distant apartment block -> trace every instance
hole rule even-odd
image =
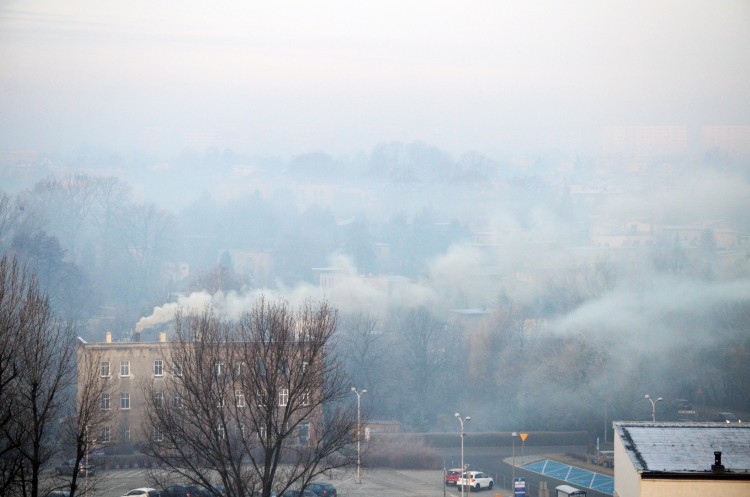
[[[408,278],[402,276],[392,275],[354,275],[340,268],[330,267],[323,268],[313,268],[313,270],[319,274],[319,280],[320,288],[325,292],[342,292],[347,293],[365,289],[367,292],[357,292],[361,295],[370,295],[372,301],[366,303],[373,304],[382,301],[382,297],[394,297],[399,291],[404,289],[409,282]]]
[[[718,150],[724,153],[734,156],[745,156],[750,155],[750,125],[719,125],[715,126],[703,126],[700,131],[701,149],[706,152],[713,150]]]
[[[254,287],[264,287],[269,285],[270,281],[270,275],[273,268],[273,257],[269,251],[254,251],[231,249],[233,250],[220,250],[218,254],[219,262],[225,253],[231,258],[232,265],[232,269],[236,275],[243,279],[251,280]]]
[[[602,151],[605,156],[627,159],[643,159],[660,157],[679,156],[688,152],[688,128],[684,126],[609,126],[602,129]]]

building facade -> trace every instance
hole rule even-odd
[[[95,447],[110,448],[112,452],[137,450],[138,444],[162,436],[149,423],[149,408],[184,408],[183,403],[188,396],[182,394],[179,386],[183,376],[191,376],[186,370],[192,366],[188,364],[180,365],[173,356],[186,350],[185,344],[174,344],[167,340],[167,333],[160,332],[158,341],[142,342],[137,332],[135,341],[113,342],[111,333],[107,332],[103,343],[88,343],[79,337],[77,345],[78,364],[98,363],[98,375],[108,383],[99,400],[99,407],[112,413],[105,425],[96,427],[96,433],[91,434]],[[233,349],[237,344],[225,345],[228,350],[217,356],[210,367],[206,367],[202,374],[223,375],[228,379],[220,383],[227,386],[223,392],[208,391],[204,400],[228,413],[226,417],[235,420],[237,434],[244,436],[253,430],[252,426],[246,426],[242,418],[252,419],[251,415],[242,415],[243,410],[273,404],[274,409],[267,411],[282,413],[293,401],[294,392],[290,387],[280,386],[271,401],[265,400],[235,380],[234,375],[246,362],[233,361]],[[297,435],[288,439],[295,445],[306,445],[314,442],[317,424],[322,418],[322,407],[313,403],[321,391],[318,386],[304,392],[313,408],[306,408],[306,400],[298,401],[304,415],[295,414],[293,419],[302,419],[297,429]],[[85,388],[83,376],[79,373],[78,381],[79,403],[81,393]],[[247,351],[247,343],[241,346]],[[289,362],[296,359],[290,356]]]

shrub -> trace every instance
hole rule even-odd
[[[442,467],[442,458],[436,449],[428,446],[422,435],[402,434],[394,436],[382,434],[371,438],[363,455],[363,465],[369,467],[399,468],[408,469],[437,469]]]

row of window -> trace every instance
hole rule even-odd
[[[156,359],[153,364],[153,375],[159,377],[164,376],[164,361],[161,359]],[[130,377],[130,361],[120,361],[120,368],[119,377]],[[110,369],[110,361],[100,361],[100,376],[105,377],[110,377],[111,373]],[[225,369],[225,365],[223,361],[218,361],[215,365],[217,375],[222,375]],[[245,362],[238,362],[235,367],[238,374],[242,374],[245,367]],[[181,369],[178,364],[174,364],[173,369],[173,373],[177,376],[181,376]],[[304,372],[308,363],[303,361],[302,366]],[[284,369],[288,371],[288,366],[284,366]]]
[[[130,410],[130,392],[121,392],[119,407],[122,410]],[[278,405],[282,407],[288,405],[289,395],[289,389],[283,388],[279,393]],[[246,407],[245,395],[242,391],[237,391],[235,395],[235,405],[238,407]],[[106,410],[111,409],[110,394],[105,392],[101,397],[101,409]],[[154,406],[159,408],[164,406],[164,396],[163,392],[156,392],[154,399]],[[182,400],[179,394],[174,394],[172,401],[172,407],[177,408],[182,408]],[[302,399],[302,405],[306,407],[309,403],[309,393],[305,392]],[[219,399],[217,407],[223,407],[223,399]],[[260,401],[258,405],[263,405]]]
[[[297,429],[298,439],[301,444],[306,444],[309,439],[309,422],[302,420]],[[109,426],[102,426],[100,429],[99,438],[96,442],[103,443],[111,443],[111,430]],[[152,428],[152,440],[158,442],[163,441],[163,433],[157,428]],[[121,430],[122,441],[126,442],[130,441],[130,427],[126,426]],[[237,431],[237,435],[244,439],[246,436],[246,430],[245,425],[239,425]],[[226,434],[223,426],[219,426],[218,429],[220,438],[224,439]],[[259,426],[259,437],[265,438],[265,427]]]
[[[163,376],[164,372],[164,360],[158,359],[153,362],[153,372],[154,376]],[[100,377],[110,377],[111,374],[110,361],[100,361]],[[130,361],[120,361],[120,366],[119,377],[130,377]],[[176,375],[181,375],[181,371],[176,364],[173,372]]]

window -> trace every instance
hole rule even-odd
[[[288,378],[289,374],[289,365],[287,360],[285,359],[281,359],[280,361],[279,368],[282,375],[286,378]]]
[[[99,442],[104,443],[109,443],[110,441],[110,427],[108,426],[102,426],[100,432]]]
[[[246,428],[244,424],[240,424],[238,427],[238,429],[241,440],[245,440],[246,432]]]
[[[266,427],[264,426],[260,426],[258,429],[258,433],[261,440],[265,440],[266,436]]]
[[[223,425],[219,425],[217,428],[217,433],[220,440],[224,440],[225,438],[225,429]]]
[[[180,364],[177,362],[176,361],[173,365],[173,374],[176,376],[182,376],[182,370]]]
[[[216,362],[216,372],[217,376],[219,376],[223,374],[224,370],[224,361],[220,360]]]
[[[154,361],[154,376],[158,376],[159,377],[163,376],[163,360],[159,359]]]
[[[127,425],[122,428],[122,439],[125,441],[130,441],[130,427]]]
[[[302,395],[302,406],[309,406],[310,402],[310,398],[309,391],[305,391]]]
[[[154,407],[158,409],[163,408],[164,404],[164,396],[163,392],[155,392],[154,397]]]
[[[309,438],[309,422],[303,420],[298,426],[297,435],[298,433],[298,438],[300,445],[307,445]]]
[[[103,377],[109,377],[110,375],[110,362],[108,361],[102,361],[100,364],[100,376]]]
[[[182,405],[181,396],[177,393],[173,395],[172,404],[173,408],[178,408],[176,409],[182,408]]]
[[[130,376],[129,361],[121,361],[120,364],[120,376],[122,377],[126,377]]]
[[[241,361],[236,364],[236,374],[239,378],[240,377],[244,376],[246,368],[246,363],[243,361]]]
[[[286,406],[288,403],[289,394],[289,390],[286,388],[282,388],[280,392],[279,393],[279,406]]]
[[[110,394],[105,392],[106,393],[102,393],[101,400],[101,409],[104,410],[109,410],[110,408]]]
[[[243,392],[241,391],[236,391],[236,406],[239,407],[245,407],[245,397]]]
[[[265,362],[262,358],[259,358],[257,362],[257,368],[258,376],[263,377],[265,377],[267,373]]]
[[[303,361],[302,364],[302,373],[304,374],[306,371],[309,364],[308,361]]]
[[[153,426],[152,431],[152,440],[156,442],[160,442],[163,441],[163,435],[162,431],[158,428]]]
[[[122,392],[120,396],[120,409],[127,410],[131,409],[130,408],[130,397],[129,392]]]

